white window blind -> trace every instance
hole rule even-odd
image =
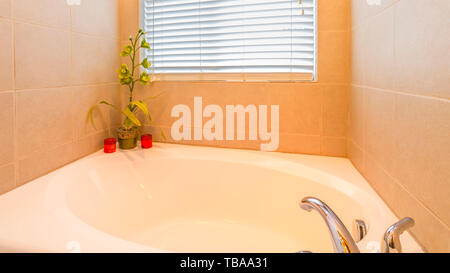
[[[152,64],[149,70],[158,79],[193,79],[193,74],[202,79],[271,80],[314,80],[316,66],[316,21],[315,0],[142,0],[141,22],[152,51],[146,51],[143,57],[148,57]]]

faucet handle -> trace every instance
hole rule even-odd
[[[352,235],[355,241],[355,242],[359,242],[366,236],[368,232],[368,228],[366,223],[362,220],[358,219],[353,220],[353,224]]]
[[[402,248],[400,240],[400,235],[408,229],[414,226],[415,223],[413,219],[409,217],[406,217],[389,227],[385,233],[382,240],[381,245],[381,253],[402,253]]]

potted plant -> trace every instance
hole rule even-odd
[[[150,48],[149,44],[144,37],[145,33],[141,28],[135,37],[130,36],[129,40],[130,44],[126,45],[120,54],[121,57],[129,57],[131,62],[131,67],[129,68],[126,64],[122,64],[118,71],[120,84],[128,87],[129,93],[129,102],[125,109],[122,109],[106,101],[99,102],[99,105],[106,105],[111,107],[115,110],[124,115],[124,121],[117,131],[119,146],[122,149],[132,149],[136,147],[140,127],[143,125],[136,115],[139,110],[143,112],[151,123],[152,121],[147,104],[144,100],[134,100],[133,96],[133,92],[137,83],[144,85],[148,85],[150,81],[150,75],[145,72],[139,73],[138,69],[142,66],[143,68],[148,69],[151,65],[146,57],[141,63],[136,59],[138,50],[143,49],[149,50]],[[93,119],[93,111],[97,105],[95,105],[89,109],[88,118],[95,129],[95,125]],[[164,140],[165,138],[164,134],[160,128],[160,130]],[[147,98],[150,99],[155,98],[158,96]]]

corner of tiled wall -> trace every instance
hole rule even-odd
[[[0,122],[3,128],[0,132],[0,141],[2,145],[0,156],[0,194],[7,192],[36,178],[101,148],[103,137],[113,134],[112,128],[117,125],[117,117],[106,108],[95,112],[96,130],[86,123],[87,112],[91,105],[103,99],[117,101],[118,89],[115,72],[119,62],[119,9],[118,0],[82,1],[82,5],[69,7],[66,0],[0,0],[0,75]]]
[[[399,218],[410,216],[417,221],[411,233],[426,250],[432,252],[450,252],[450,87],[449,74],[450,22],[448,18],[450,7],[447,0],[422,1],[416,0],[382,0],[380,5],[370,5],[364,0],[352,0],[352,75],[350,101],[350,125],[348,146],[349,156],[353,163]]]

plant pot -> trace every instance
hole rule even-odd
[[[119,145],[119,148],[124,150],[128,150],[136,148],[137,144],[138,128],[134,127],[130,129],[126,129],[122,127],[120,127],[117,132]]]

